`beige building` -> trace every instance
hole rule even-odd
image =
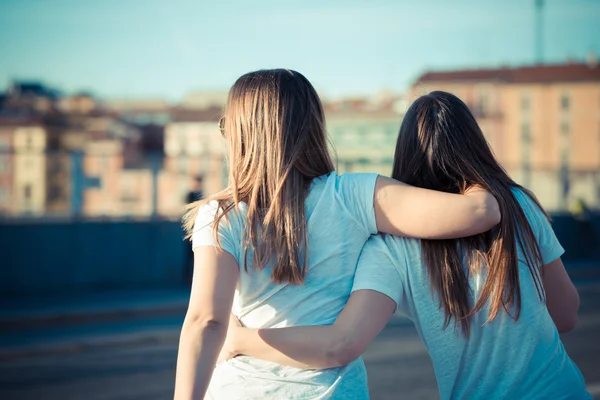
[[[194,177],[203,176],[203,191],[206,196],[224,188],[227,182],[225,158],[226,154],[226,144],[217,126],[223,112],[218,107],[202,110],[181,109],[173,111],[173,121],[166,125],[164,139],[164,149],[165,157],[162,171],[159,176],[158,205],[160,215],[180,216],[188,193],[191,189]]]
[[[595,63],[584,64],[541,65],[528,67],[481,70],[466,70],[426,73],[418,78],[411,91],[411,99],[434,90],[448,91],[460,97],[472,110],[499,160],[515,180],[534,191],[544,206],[550,210],[565,210],[576,200],[581,199],[587,204],[596,208],[600,206],[600,67]]]
[[[46,190],[46,157],[45,153],[47,136],[46,131],[42,126],[36,125],[22,125],[14,128],[13,133],[13,172],[12,209],[13,213],[29,215],[41,215],[45,212]]]
[[[373,99],[365,98],[349,98],[338,101],[329,101],[325,103],[327,130],[333,144],[333,155],[338,165],[338,171],[342,173],[349,172],[375,172],[390,176],[392,167],[397,135],[401,122],[405,105],[402,98],[388,94],[384,94]]]
[[[13,209],[13,203],[12,199],[13,193],[13,180],[14,158],[12,149],[13,147],[13,134],[14,127],[4,122],[0,121],[0,215],[4,215],[11,214]]]
[[[212,108],[223,108],[226,104],[228,95],[228,91],[194,91],[185,95],[181,102],[181,106],[187,109],[204,110]]]
[[[83,192],[83,214],[87,216],[97,217],[108,216],[114,217],[123,215],[123,210],[120,203],[121,193],[120,179],[121,179],[124,165],[123,154],[123,145],[120,140],[112,139],[104,139],[89,142],[84,146],[83,163],[83,175],[89,179],[97,179],[97,185],[89,185]]]

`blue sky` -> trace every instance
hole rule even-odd
[[[0,87],[6,87],[12,79],[40,79],[65,91],[89,90],[103,97],[135,97],[158,96],[176,100],[191,90],[227,90],[239,75],[258,68],[284,67],[299,70],[326,95],[335,96],[374,93],[384,88],[401,90],[425,70],[434,69],[528,64],[534,61],[534,0],[305,0],[299,1],[243,0],[0,0]],[[560,62],[570,57],[583,60],[591,50],[600,56],[600,0],[546,0],[544,39],[545,61]]]

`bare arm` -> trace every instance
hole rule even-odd
[[[361,355],[370,343],[385,326],[394,311],[396,304],[391,298],[378,292],[367,290],[360,290],[353,293],[344,309],[333,325],[327,326],[296,327],[273,329],[252,329],[236,327],[227,335],[226,351],[231,355],[242,354],[289,366],[305,369],[318,369],[329,368],[347,364]]]
[[[379,177],[376,184],[374,203],[378,231],[399,236],[406,236],[424,239],[450,239],[470,236],[484,232],[498,224],[501,218],[498,203],[492,195],[481,189],[473,189],[462,195],[442,192],[414,187],[387,177]]]
[[[560,258],[557,259],[542,267],[542,281],[546,295],[546,303],[548,311],[560,333],[564,333],[574,329],[578,322],[578,311],[580,303],[578,292],[567,273]]]
[[[174,399],[179,400],[203,399],[211,377],[218,355],[226,336],[233,299],[239,273],[237,262],[230,254],[215,247],[206,247],[195,248],[194,274],[190,301],[181,332],[178,355]]]

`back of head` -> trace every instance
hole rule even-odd
[[[468,336],[470,315],[482,309],[489,299],[490,309],[488,321],[494,320],[501,308],[510,313],[514,304],[516,308],[515,320],[520,316],[521,296],[519,281],[518,248],[520,243],[527,264],[533,277],[540,297],[542,293],[538,270],[542,263],[541,253],[530,225],[512,190],[517,188],[525,192],[541,207],[533,195],[512,180],[496,160],[480,128],[467,106],[457,97],[449,93],[437,91],[423,96],[416,100],[408,110],[401,125],[397,143],[392,177],[415,186],[454,193],[463,193],[472,185],[479,185],[494,195],[499,202],[502,220],[496,228],[484,234],[458,240],[422,240],[423,261],[428,269],[431,284],[445,312],[445,327],[454,319],[455,324],[460,323],[464,333]],[[464,259],[468,260],[470,272],[479,272],[485,264],[487,270],[486,278],[476,303],[470,303],[468,278],[463,265]]]
[[[307,237],[304,203],[310,184],[314,178],[330,173],[334,168],[328,150],[324,114],[321,102],[315,90],[307,79],[298,72],[285,69],[253,71],[240,77],[230,90],[224,118],[221,128],[228,145],[229,159],[229,180],[227,189],[205,200],[218,200],[223,212],[216,217],[215,230],[220,219],[241,202],[247,203],[247,220],[244,234],[246,252],[251,247],[254,251],[253,263],[255,268],[264,268],[268,263],[273,263],[272,279],[277,282],[302,283],[307,259],[306,243]],[[192,211],[185,218],[186,229],[191,232],[195,211],[202,202],[190,207]],[[246,259],[243,265],[247,270]]]

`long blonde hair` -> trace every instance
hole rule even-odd
[[[247,272],[247,253],[250,247],[254,250],[253,267],[260,269],[272,264],[271,278],[275,282],[303,283],[308,259],[307,242],[307,228],[304,203],[312,180],[335,170],[328,149],[323,108],[315,89],[305,77],[297,72],[285,69],[255,71],[244,75],[237,80],[229,92],[223,127],[229,150],[229,171],[228,188],[204,200],[190,204],[184,218],[184,226],[189,237],[193,230],[198,208],[209,201],[218,200],[220,211],[216,215],[214,223],[214,233],[218,239],[219,221],[241,202],[247,203],[247,215],[243,237],[244,268]]]

